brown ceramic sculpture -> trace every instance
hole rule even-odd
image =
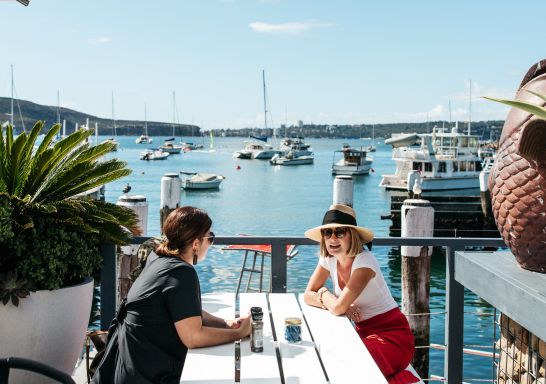
[[[546,273],[546,121],[520,109],[512,108],[507,116],[499,143],[498,153],[489,178],[489,189],[491,193],[493,214],[502,237],[513,253],[521,267],[534,271]],[[542,60],[531,68],[525,76],[516,94],[516,100],[542,106],[546,105],[545,101],[525,90],[529,90],[546,95],[546,60]]]

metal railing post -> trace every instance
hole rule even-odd
[[[463,376],[463,350],[464,328],[464,286],[455,280],[455,250],[450,246],[446,246],[446,304],[445,337],[446,351],[444,357],[444,376],[449,383],[461,383]]]
[[[271,261],[271,266],[272,292],[277,293],[285,293],[287,290],[287,267],[286,246],[286,242],[274,242],[270,245],[272,245]]]
[[[113,244],[108,244],[102,243],[100,249],[103,260],[100,277],[101,281],[100,296],[100,330],[107,330],[111,321],[115,316],[116,306],[116,246]]]

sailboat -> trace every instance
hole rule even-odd
[[[376,151],[375,140],[375,124],[373,124],[372,127],[372,142],[370,146],[364,147],[364,150],[367,152],[374,152]]]
[[[111,150],[113,151],[117,151],[118,149],[119,143],[117,139],[116,125],[114,109],[114,94],[112,90],[112,114],[113,132],[112,130],[113,136],[106,140],[106,142],[110,142],[114,144],[115,144],[115,147]]]
[[[135,141],[138,144],[150,144],[154,141],[148,136],[147,123],[147,116],[146,103],[145,106],[145,113],[144,130],[144,134],[139,136]]]
[[[164,144],[160,147],[161,150],[170,154],[180,154],[182,149],[182,145],[176,145],[172,142],[175,140],[176,114],[176,109],[175,92],[173,92],[173,118],[172,133],[172,137],[165,140]]]
[[[13,64],[11,64],[11,106],[10,121],[9,123],[15,131],[14,118],[14,101],[15,103],[16,100],[19,113],[20,119],[21,119],[22,131],[26,133],[25,125],[23,120],[18,98],[17,101],[14,94],[15,92],[14,75]],[[7,122],[3,124],[1,125],[3,126],[8,123]]]
[[[237,158],[246,159],[259,159],[268,160],[272,159],[274,155],[279,154],[279,151],[275,150],[271,145],[265,143],[266,137],[251,136],[254,140],[244,142],[244,148],[238,151],[234,152],[233,157]],[[264,118],[265,130],[267,130],[267,108],[266,95],[265,72],[266,71],[262,70],[263,88],[264,114]]]

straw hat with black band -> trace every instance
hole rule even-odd
[[[308,230],[303,234],[308,238],[320,242],[322,237],[321,230],[326,228],[347,227],[354,228],[358,233],[363,243],[365,244],[373,240],[374,236],[373,232],[366,228],[358,226],[356,220],[356,215],[354,211],[350,206],[338,204],[334,204],[330,206],[323,219],[322,225]]]

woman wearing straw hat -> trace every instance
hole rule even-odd
[[[414,352],[414,339],[406,318],[399,309],[387,286],[377,261],[371,251],[371,242],[374,235],[369,229],[357,225],[355,212],[350,206],[337,204],[331,206],[324,216],[322,225],[305,231],[305,236],[320,243],[320,256],[318,264],[308,283],[305,293],[305,303],[322,308],[336,315],[347,315],[355,324],[356,330],[380,369],[390,383],[413,383],[419,380],[405,369],[410,363]],[[330,276],[334,288],[332,293],[324,285]],[[368,249],[364,251],[364,244]]]

